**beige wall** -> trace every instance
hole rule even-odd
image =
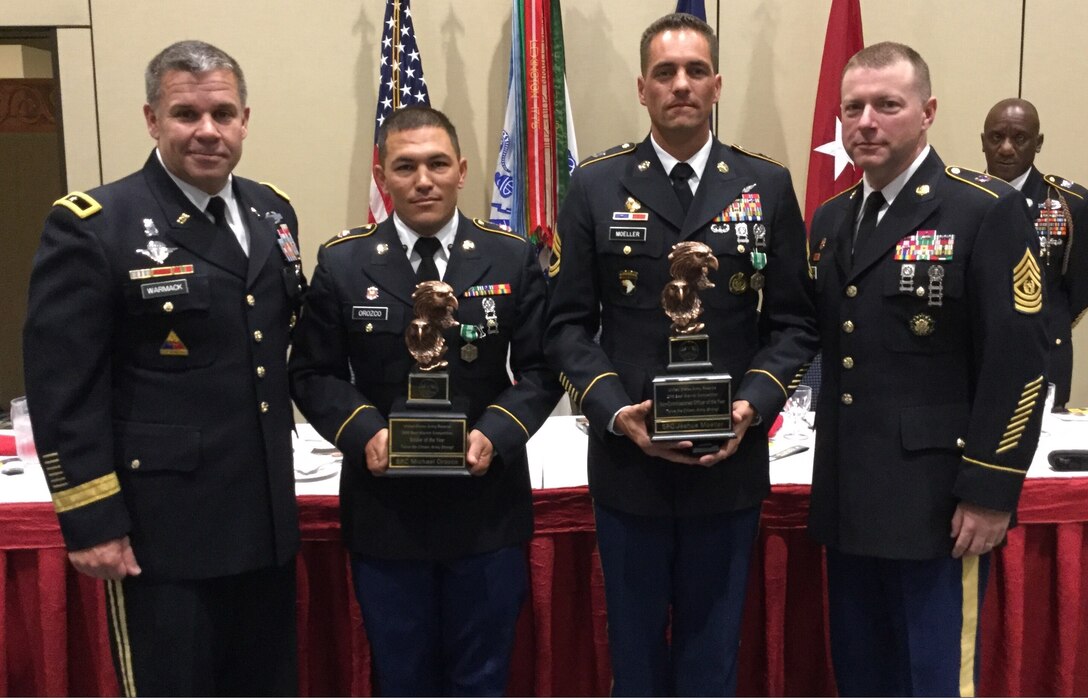
[[[142,67],[154,52],[173,40],[199,36],[233,53],[247,70],[253,119],[240,174],[274,182],[291,194],[302,221],[303,255],[312,264],[318,244],[344,227],[365,222],[380,32],[385,3],[381,0],[324,0],[314,3],[284,0],[188,0],[183,3],[141,0],[6,0],[2,22],[61,24],[93,34],[93,84],[85,77],[69,80],[75,90],[94,90],[99,128],[85,103],[77,123],[65,97],[66,127],[85,130],[74,145],[83,151],[66,163],[72,189],[97,185],[97,170],[108,182],[140,166],[152,146],[142,123]],[[804,191],[814,94],[830,0],[707,0],[712,25],[718,12],[723,84],[720,137],[783,160],[792,169],[798,192]],[[985,111],[998,99],[1016,95],[1020,74],[1021,0],[861,0],[866,43],[892,39],[914,45],[931,64],[939,107],[931,139],[946,162],[983,168],[978,136]],[[468,215],[485,215],[490,198],[489,181],[503,115],[508,68],[510,0],[414,0],[413,14],[433,105],[446,111],[458,126],[471,170],[461,204]],[[673,0],[569,0],[563,5],[570,89],[581,156],[645,134],[649,123],[635,95],[638,35],[647,22],[675,7]],[[1027,0],[1022,94],[1039,105],[1048,142],[1039,165],[1073,180],[1088,180],[1088,143],[1079,127],[1088,97],[1075,78],[1085,68],[1082,47],[1088,37],[1088,4],[1066,0]],[[1088,404],[1088,328],[1080,327],[1078,346],[1085,346],[1074,389],[1074,402]],[[101,142],[101,163],[89,140]],[[60,68],[65,91],[65,59],[62,47]],[[79,56],[82,71],[89,72],[85,56]]]

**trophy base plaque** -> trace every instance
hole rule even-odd
[[[727,373],[692,373],[660,376],[653,378],[653,415],[651,440],[655,442],[686,441],[695,442],[691,452],[695,455],[716,452],[724,441],[735,437],[732,421],[731,375]],[[687,363],[683,368],[698,368]]]
[[[668,370],[673,371],[694,371],[711,369],[709,336],[705,334],[687,335],[669,337],[669,361]]]
[[[466,467],[467,417],[459,402],[449,400],[448,375],[437,372],[432,374],[412,373],[409,378],[409,397],[395,400],[388,419],[389,435],[389,467],[386,476],[471,476]]]

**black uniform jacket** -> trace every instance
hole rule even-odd
[[[1056,404],[1065,404],[1069,397],[1073,363],[1072,329],[1088,307],[1088,189],[1057,175],[1044,175],[1032,167],[1021,191],[1027,197],[1038,235],[1044,275],[1048,293],[1048,336],[1050,347],[1049,381],[1057,385]]]
[[[1036,447],[1045,392],[1044,296],[1037,246],[1023,198],[1002,181],[965,169],[945,166],[932,150],[851,262],[851,244],[861,185],[825,203],[814,216],[812,238],[824,369],[818,409],[810,529],[817,540],[846,553],[900,559],[928,559],[950,554],[953,511],[960,500],[1003,511],[1015,511],[1024,476]]]
[[[463,342],[456,327],[446,333],[452,395],[466,399],[470,429],[478,429],[492,441],[496,454],[487,473],[480,477],[373,477],[365,466],[365,445],[386,423],[393,400],[406,394],[408,375],[414,364],[405,344],[405,330],[413,318],[412,294],[417,280],[391,220],[350,230],[322,245],[290,360],[293,392],[297,405],[314,427],[345,454],[341,483],[342,526],[347,546],[354,552],[389,559],[443,559],[490,551],[527,540],[532,532],[532,505],[525,444],[552,411],[562,391],[542,356],[541,341],[547,286],[532,246],[519,236],[461,216],[444,280],[452,286],[459,299],[458,322],[485,325],[484,301],[494,300],[499,331],[474,342],[479,356],[472,362],[461,357]],[[516,384],[507,372],[507,356]]]
[[[623,145],[584,161],[575,173],[560,212],[552,269],[553,287],[545,346],[550,360],[575,403],[579,404],[591,423],[588,459],[591,494],[602,504],[627,512],[642,515],[705,515],[755,506],[769,493],[767,429],[800,379],[816,346],[815,320],[808,277],[804,228],[788,171],[777,163],[715,141],[687,217],[648,138],[639,145]],[[685,239],[709,244],[721,265],[709,277],[716,287],[700,292],[714,367],[733,376],[734,400],[748,400],[763,418],[763,424],[749,429],[735,455],[711,468],[675,464],[648,456],[629,439],[607,432],[608,422],[621,407],[652,398],[652,377],[666,373],[670,321],[661,307],[661,291],[670,280],[668,255],[673,245]],[[765,266],[753,252],[766,256]]]
[[[299,263],[288,261],[277,240],[286,235],[297,248],[297,222],[291,206],[278,190],[235,176],[232,184],[251,238],[248,261],[234,237],[216,228],[173,183],[153,152],[141,171],[85,194],[76,192],[58,201],[48,218],[34,264],[24,342],[27,392],[37,446],[68,548],[81,549],[128,534],[143,573],[166,578],[203,578],[232,574],[287,562],[299,546],[290,436],[293,422],[286,369],[286,354],[302,283]]]

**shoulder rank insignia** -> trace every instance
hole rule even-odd
[[[821,203],[821,206],[831,201],[843,196],[846,196],[852,200],[862,183],[862,180],[860,180],[850,187],[830,197]]]
[[[1042,277],[1039,265],[1029,248],[1013,270],[1013,284],[1014,308],[1019,312],[1025,314],[1035,314],[1041,311],[1043,307],[1042,290]]]
[[[289,202],[290,198],[286,193],[275,185],[269,182],[259,182],[270,189],[281,198]]]
[[[365,238],[373,234],[377,227],[377,224],[369,224],[349,229],[345,229],[329,240],[325,242],[322,246],[326,248],[348,240]]]
[[[1043,177],[1048,184],[1080,199],[1084,199],[1084,187],[1057,175],[1049,174]]]
[[[634,151],[637,144],[629,143],[624,143],[595,154],[587,158],[580,163],[578,167],[583,167],[620,155],[626,154]]]
[[[476,227],[483,231],[516,239],[523,242],[528,242],[519,235],[511,231],[508,226],[499,226],[478,218],[473,218],[472,221]]]
[[[954,166],[948,166],[945,171],[946,175],[952,179],[969,185],[995,198],[999,197],[1010,185],[1000,179],[975,170]]]
[[[62,206],[68,209],[81,219],[85,219],[90,217],[102,210],[101,204],[84,192],[74,191],[54,202],[53,206]]]
[[[761,159],[784,168],[784,164],[763,154],[748,150],[736,144],[730,144],[729,147],[738,152],[756,158]]]

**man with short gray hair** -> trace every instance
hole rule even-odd
[[[72,564],[80,572],[106,581],[107,616],[119,685],[125,695],[297,695],[294,562],[299,543],[291,448],[293,417],[286,375],[286,356],[302,290],[295,212],[281,190],[232,175],[249,125],[244,77],[237,61],[214,46],[189,40],[167,47],[148,64],[145,120],[156,147],[140,171],[111,184],[60,198],[48,217],[34,264],[24,339],[27,393],[39,452]]]
[[[824,378],[818,407],[809,531],[826,549],[831,653],[839,695],[975,695],[979,669],[979,621],[993,549],[1002,545],[1038,440],[1045,389],[1045,297],[1035,239],[1022,197],[996,177],[943,163],[927,140],[937,109],[926,62],[909,46],[885,41],[863,49],[848,62],[841,79],[842,143],[864,180],[820,206],[811,227]]]

